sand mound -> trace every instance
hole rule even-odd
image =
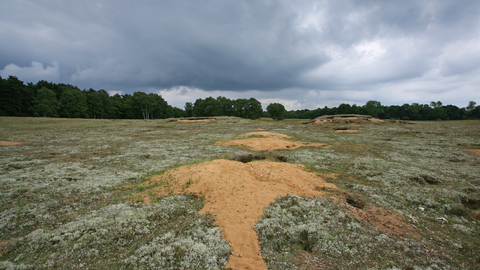
[[[199,164],[183,166],[153,177],[149,181],[142,184],[142,186],[150,186],[154,184],[162,184],[135,195],[137,199],[147,202],[154,202],[150,196],[161,197],[167,195],[187,192],[199,196],[205,196],[205,204],[200,214],[208,213],[216,215],[215,224],[219,226],[226,240],[232,244],[233,253],[226,267],[241,269],[267,269],[261,255],[257,236],[253,228],[263,213],[265,206],[274,201],[277,196],[285,196],[290,193],[305,197],[321,196],[324,194],[314,188],[322,187],[337,189],[335,185],[326,182],[316,174],[305,171],[304,165],[261,161],[246,163],[224,160],[215,160]]]
[[[0,146],[16,146],[21,145],[24,143],[22,142],[14,142],[0,141]]]
[[[267,129],[261,128],[257,128],[255,130],[260,131],[264,131]]]
[[[324,147],[328,145],[324,143],[318,143],[298,142],[287,140],[285,140],[292,137],[284,134],[267,132],[252,132],[237,136],[236,138],[242,140],[232,140],[220,141],[214,144],[217,145],[227,146],[236,145],[242,145],[252,150],[258,151],[267,150],[290,149],[297,148],[303,146],[309,146]],[[248,139],[240,139],[242,138],[246,138]],[[253,138],[248,138],[249,137],[255,137]]]

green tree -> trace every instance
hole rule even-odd
[[[80,89],[76,88],[72,88],[64,85],[61,97],[59,101],[60,105],[60,116],[70,118],[88,118],[88,112],[87,114],[88,107],[86,97],[84,93]]]
[[[381,117],[382,114],[383,116],[384,110],[384,109],[380,102],[378,101],[369,100],[365,105],[364,108],[365,113],[372,116],[373,117]]]
[[[185,117],[192,117],[194,112],[194,108],[192,103],[190,102],[186,102],[185,105]]]
[[[58,117],[57,111],[60,107],[59,103],[57,100],[55,92],[49,89],[43,87],[38,90],[37,96],[34,98],[33,103],[32,111],[35,116],[52,117]]]
[[[95,119],[99,118],[103,118],[104,111],[104,107],[102,103],[102,100],[98,92],[91,88],[87,91],[83,91],[86,96],[88,111],[87,111],[89,118],[93,118]]]
[[[111,106],[111,110],[108,111],[107,118],[116,119],[122,119],[124,116],[124,101],[122,97],[122,96],[117,93],[113,96],[109,96],[108,99],[109,99],[109,103]]]
[[[32,88],[25,86],[23,81],[19,80],[16,76],[10,76],[6,79],[3,79],[0,77],[1,82],[0,87],[0,115],[11,116],[28,116],[30,113],[31,100],[33,99],[33,93]]]
[[[282,104],[276,103],[272,103],[267,106],[267,112],[269,113],[270,117],[277,121],[285,119],[285,112],[286,112],[285,108]]]

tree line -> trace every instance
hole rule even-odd
[[[220,96],[216,98],[210,97],[186,103],[184,109],[173,107],[164,100],[161,95],[153,93],[136,92],[132,94],[121,95],[117,94],[111,96],[104,90],[85,89],[81,90],[76,86],[60,83],[58,84],[42,80],[36,83],[25,83],[13,75],[5,79],[0,76],[0,116],[24,116],[109,119],[149,119],[189,117],[235,116],[250,119],[257,119],[261,117],[271,117],[277,120],[288,118],[313,119],[323,115],[346,114],[364,114],[383,119],[422,120],[447,120],[480,119],[480,107],[472,100],[464,109],[453,105],[444,105],[439,101],[428,104],[420,104],[416,103],[400,105],[384,106],[378,101],[369,101],[363,106],[344,104],[331,108],[325,107],[312,110],[307,109],[286,111],[283,105],[278,103],[268,104],[267,111],[263,111],[261,103],[254,98],[233,100]]]
[[[337,107],[330,108],[326,107],[313,110],[298,110],[286,112],[285,118],[313,119],[324,115],[347,114],[357,114],[370,115],[382,119],[415,120],[453,120],[476,119],[480,119],[480,106],[477,106],[476,102],[472,101],[464,108],[460,108],[454,105],[444,105],[439,101],[435,102],[433,101],[429,104],[420,104],[416,103],[399,105],[384,106],[378,101],[374,101],[372,100],[361,106],[346,104],[341,104]]]
[[[135,119],[153,119],[175,117],[183,117],[185,113],[184,110],[170,106],[160,95],[152,93],[136,92],[132,94],[119,95],[118,94],[111,96],[104,90],[85,89],[81,91],[78,87],[68,84],[58,84],[42,80],[35,84],[31,83],[26,84],[14,76],[10,76],[6,79],[0,78],[0,116],[27,116],[50,117],[80,118]]]

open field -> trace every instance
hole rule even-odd
[[[210,122],[172,122],[168,120],[103,120],[0,117],[0,269],[224,269],[231,256],[238,261],[245,259],[226,241],[216,213],[203,211],[211,202],[208,196],[201,197],[184,194],[197,183],[195,179],[185,179],[184,188],[179,191],[168,181],[168,193],[157,192],[167,181],[153,181],[160,174],[174,168],[199,169],[203,162],[224,159],[254,162],[252,168],[263,162],[302,164],[310,172],[338,188],[318,185],[311,193],[319,196],[301,197],[291,194],[279,197],[265,207],[264,214],[253,228],[257,235],[263,261],[269,269],[480,269],[480,121],[458,121],[399,123],[371,123],[359,125],[317,124],[302,124],[301,120],[274,121],[270,119],[250,120],[232,117],[219,117]],[[274,140],[287,140],[284,148],[254,151],[245,146],[252,138],[265,139],[266,133],[251,134],[245,139],[241,135],[259,130],[278,134]],[[220,141],[244,140],[245,144],[224,146]],[[235,185],[227,202],[238,191]]]

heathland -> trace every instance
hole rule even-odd
[[[125,120],[0,117],[0,269],[253,269],[480,269],[480,120],[419,122],[387,121],[352,116],[306,122],[294,119],[275,121],[265,118],[251,120],[234,117],[220,117],[191,122],[180,119]]]

